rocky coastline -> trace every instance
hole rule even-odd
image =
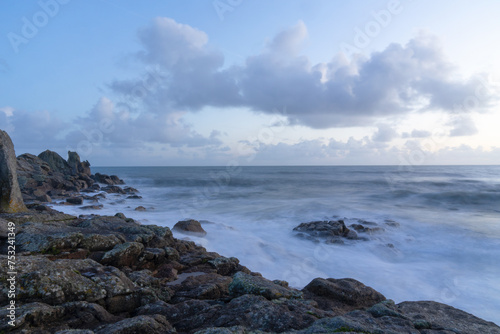
[[[152,225],[142,225],[121,213],[111,216],[96,215],[92,211],[100,209],[99,199],[109,193],[121,193],[131,197],[138,196],[137,190],[126,186],[119,177],[92,173],[88,161],[81,162],[76,152],[69,152],[67,161],[55,152],[46,151],[37,156],[25,154],[16,157],[9,136],[0,130],[0,250],[0,333],[117,334],[148,333],[375,333],[455,334],[500,333],[499,326],[447,305],[431,301],[410,301],[397,304],[382,294],[354,279],[316,278],[300,291],[288,286],[288,282],[268,279],[246,267],[236,258],[211,252],[191,241],[176,239],[169,228]],[[300,224],[295,230],[303,235],[335,243],[359,238],[356,233],[376,233],[377,229],[366,224],[346,227],[343,220]],[[207,233],[195,219],[176,223],[174,230],[187,235],[203,236]],[[54,210],[51,205],[82,205],[84,200],[94,202],[77,217]],[[12,258],[12,269],[7,265]]]

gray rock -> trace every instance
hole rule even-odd
[[[207,233],[201,226],[201,225],[198,221],[191,219],[190,220],[180,221],[175,224],[173,228],[173,230],[186,234],[191,235],[202,237],[206,235]]]
[[[430,301],[420,301],[416,302],[404,302],[397,305],[397,310],[413,321],[425,321],[429,323],[432,330],[440,330],[449,331],[458,334],[500,334],[500,327],[492,323],[476,317],[470,314],[447,305]]]
[[[79,205],[83,204],[83,198],[81,197],[70,197],[72,198],[67,198],[66,201],[67,203],[75,205]]]
[[[104,254],[104,255],[100,262],[106,265],[112,265],[118,267],[122,267],[126,266],[131,267],[135,267],[139,262],[139,256],[143,253],[144,249],[144,244],[137,242],[127,242],[122,244],[117,245],[111,250]]]
[[[133,334],[137,333],[152,334],[163,334],[174,333],[176,332],[163,315],[156,314],[150,316],[142,315],[131,318],[125,319],[116,323],[97,328],[94,332],[97,334]]]
[[[38,155],[39,158],[47,163],[50,167],[52,171],[59,172],[63,174],[67,174],[71,175],[72,171],[72,170],[70,166],[67,161],[62,158],[58,153],[48,150],[46,150]]]
[[[322,309],[335,311],[341,314],[354,309],[370,307],[386,299],[382,294],[356,280],[348,278],[344,279],[336,279],[330,278],[326,279],[320,278],[316,278],[307,285],[303,290],[306,296],[318,302]]]
[[[4,131],[0,130],[0,212],[11,213],[24,212],[28,211],[24,203],[17,177],[17,162],[13,144],[8,134]]]
[[[282,298],[301,298],[303,294],[299,291],[294,289],[284,287],[266,279],[258,276],[252,276],[243,272],[238,272],[233,276],[233,280],[229,286],[229,291],[232,296],[239,296],[247,294],[260,295],[270,300]]]

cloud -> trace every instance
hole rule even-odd
[[[450,121],[449,125],[453,126],[448,136],[454,137],[461,136],[470,136],[474,135],[478,133],[478,129],[476,127],[474,122],[471,117],[467,116],[456,116]]]
[[[388,142],[395,138],[399,137],[398,133],[391,127],[387,125],[380,125],[378,128],[377,132],[372,136],[372,140],[375,142]]]
[[[432,134],[430,131],[413,129],[411,133],[406,133],[406,132],[402,134],[402,138],[427,138],[431,136]]]
[[[174,110],[197,111],[209,106],[218,107],[245,107],[259,112],[276,113],[286,107],[285,115],[291,124],[301,124],[313,128],[326,128],[370,125],[381,117],[399,116],[414,112],[437,110],[449,113],[462,113],[485,110],[498,100],[499,93],[490,86],[486,86],[479,76],[461,79],[457,69],[446,58],[437,37],[421,33],[404,45],[393,43],[383,50],[365,57],[359,56],[349,61],[339,53],[326,63],[312,64],[309,58],[299,54],[302,45],[307,37],[307,28],[301,20],[296,25],[277,34],[260,53],[247,57],[243,65],[226,66],[222,53],[210,47],[207,35],[202,31],[167,18],[156,18],[150,25],[139,31],[139,38],[143,50],[137,54],[137,59],[146,65],[159,67],[160,83],[148,102],[151,106],[155,104],[169,107]],[[130,88],[130,82],[115,81],[111,86],[114,91],[123,93]],[[161,108],[156,108],[155,113],[165,113]]]
[[[213,132],[209,137],[202,136],[182,120],[183,113],[179,112],[155,113],[145,110],[136,112],[128,106],[117,106],[108,98],[102,97],[86,116],[77,119],[78,129],[67,135],[71,142],[86,141],[93,145],[99,145],[103,144],[121,147],[140,147],[147,143],[162,144],[167,144],[173,147],[196,147],[221,144],[217,132]]]
[[[7,131],[15,144],[17,153],[33,152],[39,150],[44,150],[48,148],[59,149],[65,144],[63,138],[66,131],[69,127],[69,124],[47,111],[39,111],[29,112],[9,107],[0,108],[0,122],[2,129]]]

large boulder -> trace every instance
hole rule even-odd
[[[207,233],[202,227],[200,223],[196,220],[190,219],[191,220],[180,221],[175,224],[173,228],[173,230],[177,231],[181,233],[195,236],[202,237],[206,235]]]
[[[335,311],[340,314],[356,309],[370,307],[386,299],[382,294],[354,279],[349,278],[339,279],[327,278],[329,279],[316,278],[307,285],[303,290],[306,297],[316,301],[322,309]]]
[[[13,144],[8,134],[4,131],[0,130],[0,212],[10,213],[23,212],[28,211],[24,203],[18,181],[17,174],[17,162]]]

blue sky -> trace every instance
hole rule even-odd
[[[500,42],[498,38],[500,3],[496,1],[362,1],[236,0],[184,1],[52,0],[28,1],[3,0],[0,15],[0,127],[11,134],[18,154],[52,149],[64,156],[70,148],[95,165],[169,165],[406,164],[500,164],[499,99]]]

